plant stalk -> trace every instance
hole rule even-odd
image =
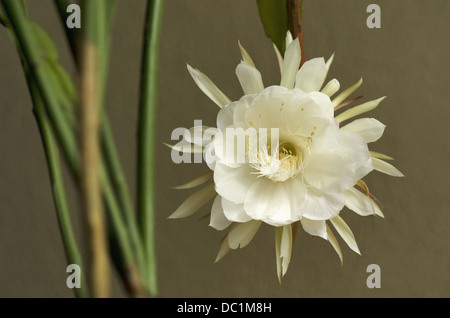
[[[155,201],[154,203],[155,191],[154,179],[155,171],[155,133],[157,101],[157,92],[159,49],[164,0],[148,0],[147,5],[147,10],[145,23],[144,46],[142,58],[142,67],[140,95],[139,137],[138,162],[138,209],[144,242],[148,275],[146,284],[151,296],[156,297],[157,291],[156,259],[155,250]]]

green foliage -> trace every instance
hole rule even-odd
[[[286,33],[288,30],[288,23],[287,14],[286,1],[282,0],[257,0],[258,7],[261,20],[263,24],[266,35],[268,36],[277,47],[279,51],[283,54],[285,50],[285,41]]]

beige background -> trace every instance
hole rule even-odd
[[[387,99],[371,115],[387,125],[385,136],[371,148],[396,157],[395,163],[408,177],[397,179],[374,172],[365,180],[384,205],[386,218],[359,217],[346,210],[342,213],[355,235],[363,256],[356,255],[340,240],[344,255],[344,266],[340,265],[337,255],[326,241],[301,233],[297,239],[288,273],[280,286],[276,277],[273,228],[263,226],[251,244],[244,249],[232,252],[216,265],[214,261],[223,233],[212,230],[206,220],[197,220],[208,212],[208,206],[186,220],[167,220],[168,216],[191,192],[170,190],[171,186],[183,183],[207,168],[203,165],[174,165],[170,159],[170,151],[161,144],[170,141],[171,131],[177,127],[192,127],[194,119],[202,119],[205,125],[214,125],[218,108],[196,88],[186,69],[186,62],[208,74],[224,92],[234,100],[242,94],[233,70],[240,59],[237,41],[241,40],[261,71],[266,85],[279,82],[279,73],[270,41],[265,37],[254,0],[166,0],[161,49],[157,160],[157,244],[160,297],[450,297],[450,207],[448,162],[450,147],[448,139],[450,112],[450,41],[448,37],[450,4],[449,0],[434,0],[427,3],[417,0],[392,1],[376,0],[382,9],[382,29],[371,30],[366,27],[367,5],[375,1],[347,0],[305,0],[304,20],[306,53],[308,58],[337,54],[329,77],[337,77],[345,88],[363,76],[365,81],[360,91],[367,100],[387,95]],[[66,264],[54,211],[45,159],[18,57],[5,31],[0,29],[0,297],[73,297],[65,285]],[[141,41],[145,4],[144,0],[120,0],[115,24],[107,105],[131,190],[135,193],[136,128]],[[31,16],[43,26],[58,44],[63,64],[73,71],[62,29],[50,0],[28,1]],[[77,236],[83,242],[79,201],[70,179],[66,178]],[[381,266],[382,289],[374,290],[366,288],[367,266],[374,263]],[[123,296],[119,281],[114,278],[114,296]]]

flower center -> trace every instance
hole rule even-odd
[[[257,153],[255,162],[250,165],[257,171],[253,172],[260,177],[266,177],[274,181],[281,182],[298,175],[303,169],[304,149],[300,144],[287,141],[278,144],[272,150],[270,146],[263,146]]]

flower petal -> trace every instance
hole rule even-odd
[[[255,220],[261,220],[273,226],[280,226],[292,223],[294,221],[290,205],[290,198],[286,193],[282,183],[278,182],[274,182],[265,178],[259,178],[250,188],[245,197],[244,206],[245,212]]]
[[[298,70],[300,64],[301,58],[301,51],[298,37],[288,46],[284,56],[283,71],[281,79],[281,86],[291,89],[294,87],[296,74]]]
[[[184,136],[184,140],[190,143],[204,147],[211,142],[218,130],[217,128],[205,126],[195,126],[187,130],[186,129]]]
[[[366,195],[360,191],[354,188],[351,188],[345,192],[345,205],[350,209],[362,216],[374,215],[375,211],[370,198]]]
[[[247,222],[251,220],[251,216],[247,215],[244,209],[244,205],[241,203],[242,204],[237,204],[233,202],[222,197],[221,200],[221,205],[223,209],[223,213],[225,218],[230,221],[232,222],[236,222],[240,223]]]
[[[186,65],[192,77],[199,88],[215,103],[220,107],[224,106],[231,103],[231,101],[207,76],[198,70],[193,68],[189,65]]]
[[[313,187],[309,187],[307,192],[305,202],[305,212],[302,216],[312,220],[327,220],[334,217],[339,214],[343,207],[345,202],[345,198],[344,194],[338,193],[326,193],[319,190]]]
[[[312,220],[306,218],[302,218],[300,221],[304,230],[304,231],[313,236],[316,236],[324,238],[326,240],[328,240],[326,224],[324,220],[320,221]]]
[[[329,81],[321,91],[323,93],[330,97],[334,95],[340,88],[340,84],[338,80],[337,79],[333,79]]]
[[[396,177],[404,177],[403,173],[402,173],[396,168],[392,165],[380,159],[372,157],[372,162],[375,170]]]
[[[183,218],[187,217],[193,214],[212,199],[213,199],[216,194],[214,188],[214,184],[210,184],[188,197],[169,217],[170,219]]]
[[[277,227],[275,230],[276,257],[277,263],[277,272],[279,281],[281,284],[281,279],[286,273],[290,263],[292,248],[292,229],[291,225],[286,225],[282,227]]]
[[[219,249],[218,255],[216,256],[215,263],[216,263],[224,257],[231,249],[228,243],[228,234],[223,240]]]
[[[211,211],[210,222],[209,226],[210,226],[220,231],[223,230],[228,227],[231,223],[224,215],[224,211],[222,207],[221,200],[222,198],[218,195],[217,195],[213,203]]]
[[[236,223],[231,230],[228,235],[228,243],[230,248],[233,249],[242,248],[249,244],[258,230],[262,222],[253,220],[245,223]]]
[[[379,121],[373,118],[360,118],[362,119],[357,119],[350,123],[342,127],[341,126],[341,130],[353,131],[359,134],[363,138],[366,143],[374,142],[378,140],[383,134],[386,126]]]
[[[243,61],[237,66],[236,70],[236,74],[243,90],[244,94],[248,95],[249,94],[256,94],[261,92],[264,88],[262,79],[261,74],[258,70],[247,63],[247,62]]]
[[[173,189],[188,189],[196,187],[202,184],[207,182],[213,178],[213,171],[208,171],[200,175],[195,178],[184,184],[179,186],[173,187]]]
[[[339,257],[341,262],[341,266],[343,263],[343,257],[341,249],[339,244],[334,234],[327,224],[326,223],[326,227],[328,240],[332,246],[335,250]]]
[[[359,78],[361,79],[356,83],[338,95],[332,102],[334,106],[335,107],[339,105],[341,103],[354,92],[361,86],[363,82],[363,78]]]
[[[241,45],[240,41],[238,41],[238,43],[241,53],[243,61],[247,63],[254,68],[256,68],[256,67],[251,57],[245,48]]]
[[[386,97],[383,97],[376,100],[370,101],[368,102],[352,108],[336,116],[336,120],[341,123],[341,122],[359,115],[370,111],[376,108]]]
[[[320,91],[328,72],[328,69],[324,59],[322,58],[315,58],[306,62],[305,62],[296,75],[295,87],[299,88],[308,93],[315,91]]]
[[[350,228],[349,227],[340,216],[336,216],[330,220],[333,225],[337,231],[350,248],[355,252],[361,255],[354,236]]]
[[[214,176],[214,181],[216,186],[216,190],[220,195],[226,199],[231,201],[237,204],[243,203],[247,193],[250,188],[256,181],[257,177],[253,174],[251,169],[249,165],[243,165],[237,168],[232,168],[225,165],[221,163],[217,163],[215,167]]]

